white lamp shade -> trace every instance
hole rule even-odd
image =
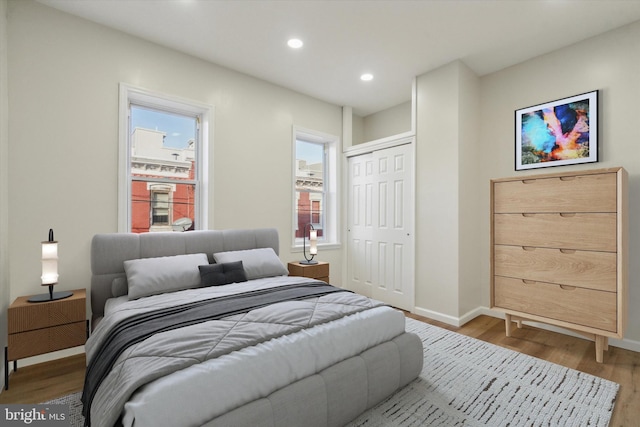
[[[57,259],[42,259],[42,274],[41,279],[42,281],[42,285],[47,285],[54,284],[58,282],[58,276],[59,278],[58,271]]]
[[[56,241],[44,241],[42,244],[42,277],[41,275],[42,285],[50,285],[58,282],[58,245]]]
[[[309,236],[310,243],[310,247],[309,252],[312,256],[317,254],[317,232],[314,228],[314,230],[310,230],[310,238]]]
[[[46,242],[42,242],[42,259],[45,260],[50,260],[54,259],[57,260],[58,258],[58,246],[57,242],[53,242],[45,241]]]

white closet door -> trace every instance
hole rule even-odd
[[[348,283],[350,289],[403,309],[413,310],[415,288],[414,279],[415,262],[414,237],[414,190],[413,149],[410,143],[350,158],[349,163],[349,198]]]
[[[372,290],[371,248],[373,244],[373,220],[372,216],[374,176],[373,169],[374,162],[372,154],[366,154],[349,158],[349,184],[348,207],[348,288],[358,293],[371,297]]]

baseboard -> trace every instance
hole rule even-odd
[[[412,313],[448,324],[454,326],[458,327],[462,325],[461,319],[456,317],[444,314],[423,308],[419,307],[415,307]]]
[[[416,307],[412,313],[445,323],[457,327],[459,327],[479,316],[482,315],[503,319],[505,318],[504,313],[492,310],[487,307],[478,307],[458,317],[448,315],[419,307]],[[570,330],[543,323],[528,321],[524,321],[524,323],[538,328],[567,335],[579,338],[586,339],[583,335],[578,334]],[[621,340],[619,339],[609,338],[609,345],[640,353],[640,341],[633,340],[625,338]]]

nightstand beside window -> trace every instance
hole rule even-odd
[[[73,295],[65,299],[38,303],[28,302],[28,296],[17,298],[10,306],[8,310],[8,345],[5,349],[5,389],[8,389],[9,360],[14,362],[14,371],[17,367],[17,360],[24,358],[83,345],[87,337],[86,304],[86,289],[73,290]]]
[[[312,278],[324,281],[329,283],[330,270],[328,262],[319,262],[316,264],[308,265],[302,264],[298,262],[289,262],[288,265],[289,276],[298,276]]]

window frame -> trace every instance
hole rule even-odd
[[[170,205],[173,202],[172,197],[173,192],[170,185],[166,184],[151,184],[149,189],[151,194],[150,201],[150,231],[153,227],[164,226],[170,226],[173,221]],[[156,214],[157,213],[156,209],[162,209],[167,211],[167,222],[155,222]],[[166,201],[161,201],[157,199],[157,195],[166,195]],[[166,204],[166,206],[160,207],[157,204]]]
[[[144,89],[120,82],[119,99],[119,153],[118,188],[118,232],[127,233],[131,232],[131,195],[132,176],[131,171],[130,108],[131,104],[137,105],[171,113],[194,116],[198,117],[199,122],[197,140],[195,151],[196,162],[195,191],[196,198],[194,209],[195,230],[208,229],[208,220],[210,161],[209,155],[213,132],[213,106],[199,102]]]
[[[302,251],[303,243],[303,238],[296,238],[297,222],[297,213],[296,209],[297,203],[296,179],[297,163],[296,144],[298,140],[324,145],[323,200],[325,209],[320,213],[323,224],[323,237],[318,239],[318,246],[325,249],[336,249],[340,247],[339,237],[340,224],[338,187],[340,169],[339,165],[340,137],[300,127],[294,125],[292,133],[292,202],[291,231],[291,249],[295,252]]]

